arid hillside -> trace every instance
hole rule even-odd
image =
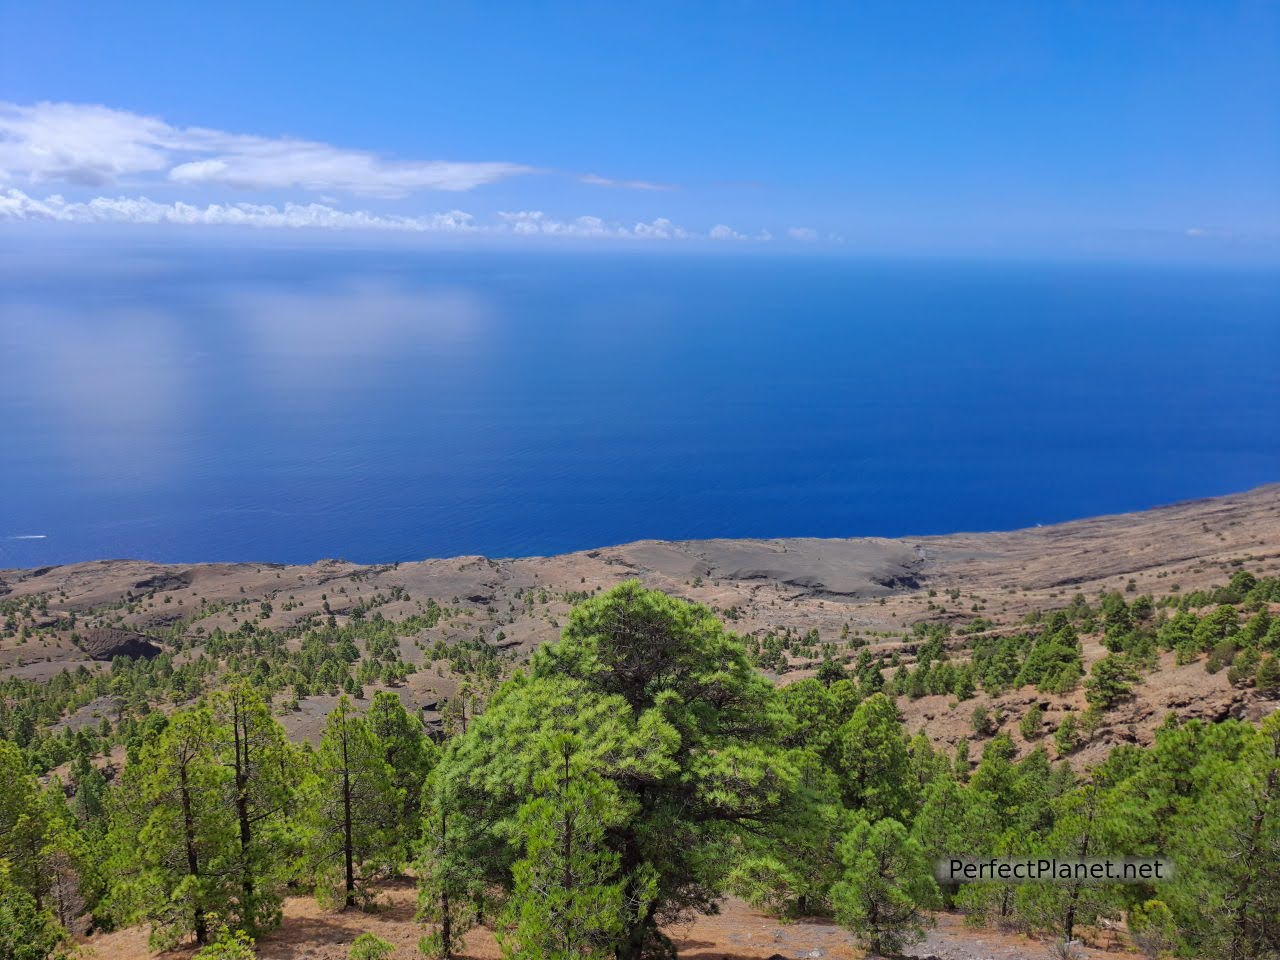
[[[791,637],[782,655],[765,665],[781,684],[813,674],[817,649],[848,663],[864,650],[886,667],[913,661],[913,624],[947,623],[958,631],[980,618],[991,632],[1012,631],[1031,613],[1066,606],[1078,593],[1092,603],[1104,592],[1162,597],[1223,584],[1239,568],[1271,577],[1280,569],[1280,484],[1245,493],[1019,531],[896,539],[818,539],[646,541],[551,557],[500,559],[468,557],[366,566],[331,559],[300,567],[260,563],[164,565],[132,560],[105,560],[41,569],[0,571],[0,598],[9,615],[0,639],[0,675],[44,680],[67,668],[101,669],[116,654],[137,656],[177,647],[179,660],[197,656],[214,630],[272,629],[284,633],[330,615],[338,625],[375,615],[395,622],[438,606],[437,618],[398,637],[399,655],[417,670],[392,686],[430,721],[459,687],[454,669],[429,651],[463,641],[501,649],[513,663],[556,635],[573,601],[627,579],[708,605],[747,638]],[[1120,742],[1145,742],[1167,713],[1210,718],[1260,716],[1276,704],[1197,663],[1177,665],[1167,652],[1130,701],[1116,708],[1073,762],[1089,763]],[[974,704],[938,695],[900,700],[908,725],[949,746],[975,735],[969,723]],[[991,699],[979,692],[975,701],[989,703],[998,726],[1022,742],[1016,722],[1032,704],[1040,704],[1048,732],[1065,709],[1082,707],[1084,694],[1044,695],[1025,688]],[[295,736],[314,737],[337,692],[315,691],[282,718]],[[107,704],[93,702],[65,723],[95,723]],[[1083,637],[1086,667],[1105,653],[1096,635]],[[964,643],[952,637],[953,656],[964,657]]]

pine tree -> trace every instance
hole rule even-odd
[[[7,960],[60,960],[68,955],[62,948],[66,941],[65,931],[56,923],[49,912],[38,907],[33,897],[17,883],[12,874],[8,860],[0,858],[0,958]]]
[[[1067,711],[1063,716],[1054,735],[1054,742],[1059,758],[1067,755],[1079,746],[1078,720],[1074,711]]]
[[[1280,714],[1271,714],[1253,736],[1239,762],[1232,763],[1221,754],[1202,757],[1208,781],[1200,799],[1177,824],[1175,858],[1180,870],[1167,899],[1195,941],[1211,956],[1225,960],[1253,960],[1280,955],[1280,819]]]
[[[1087,783],[1059,800],[1055,824],[1035,855],[1067,860],[1080,860],[1122,855],[1124,844],[1118,842],[1118,830],[1123,823],[1107,805],[1102,791],[1096,783]],[[1039,882],[1022,884],[1017,891],[1017,909],[1032,928],[1047,931],[1063,942],[1071,943],[1079,925],[1093,922],[1109,902],[1107,887],[1086,879],[1074,879],[1068,882]]]
[[[1089,678],[1085,685],[1087,701],[1097,710],[1106,711],[1130,695],[1133,683],[1137,680],[1137,674],[1126,656],[1119,654],[1109,654],[1096,662],[1091,669]]]
[[[209,913],[223,910],[236,896],[236,872],[231,867],[239,857],[234,809],[226,802],[231,792],[232,773],[217,759],[219,732],[208,709],[201,706],[174,714],[161,733],[141,748],[138,762],[127,765],[122,785],[112,793],[111,825],[105,845],[112,855],[112,910],[122,922],[150,921],[152,945],[171,946],[190,934],[201,946],[210,940]]]
[[[852,808],[863,810],[873,819],[893,818],[907,822],[913,814],[916,800],[913,787],[910,756],[895,703],[883,694],[875,694],[858,706],[853,716],[839,731],[842,787],[846,804]]]
[[[1193,640],[1200,651],[1209,652],[1221,641],[1235,634],[1238,628],[1239,616],[1234,606],[1222,603],[1211,613],[1207,615],[1198,622],[1193,631]]]
[[[421,806],[423,789],[429,774],[439,759],[439,748],[426,735],[422,722],[408,713],[397,694],[381,690],[373,698],[366,718],[371,733],[381,747],[384,759],[392,770],[393,785],[402,792],[403,801],[400,813],[400,840],[405,860],[411,859],[416,848],[421,826]]]
[[[397,836],[404,803],[403,792],[394,785],[394,773],[365,719],[355,712],[349,699],[343,695],[329,717],[302,792],[305,841],[309,858],[315,868],[318,895],[324,900],[332,899],[346,907],[356,905],[357,895],[370,880],[393,871],[401,864],[401,846]]]
[[[1267,654],[1260,658],[1255,675],[1255,685],[1259,693],[1270,696],[1280,693],[1280,660],[1275,655]]]
[[[956,743],[954,762],[955,777],[962,782],[967,782],[971,774],[969,756],[969,740],[961,739]]]
[[[508,907],[509,922],[515,929],[503,947],[504,955],[521,960],[572,960],[609,955],[622,931],[624,885],[620,876],[618,854],[607,846],[606,832],[625,820],[625,813],[616,787],[586,769],[572,736],[557,736],[547,751],[555,766],[535,779],[535,797],[520,808],[518,819],[524,842],[524,856],[513,867],[513,891]]]
[[[434,927],[420,942],[420,949],[425,955],[450,960],[463,945],[463,936],[479,920],[480,910],[476,904],[483,902],[485,881],[479,868],[480,857],[475,854],[475,837],[468,834],[475,826],[458,811],[460,782],[449,775],[450,768],[436,768],[424,789],[423,829],[423,851],[419,866],[419,918]]]
[[[979,926],[993,922],[1002,928],[1011,925],[1014,920],[1018,887],[1011,883],[985,882],[963,883],[954,896],[955,904],[965,911],[966,925]],[[1042,847],[1039,838],[1032,837],[1019,827],[1002,829],[991,824],[992,835],[977,849],[990,856],[1003,858],[1010,857],[1024,858],[1038,855]]]
[[[10,741],[0,740],[0,859],[9,862],[9,881],[24,890],[31,898],[37,911],[44,910],[48,886],[42,853],[47,839],[49,826],[38,783],[29,771],[20,749]]]
[[[852,931],[857,939],[873,954],[900,952],[902,947],[919,941],[931,923],[928,910],[939,904],[940,894],[922,849],[897,820],[881,820],[873,825],[864,818],[841,840],[840,855],[845,865],[844,877],[832,890],[836,921]]]
[[[617,854],[624,893],[623,931],[614,953],[623,960],[671,949],[658,921],[712,910],[734,865],[727,853],[734,838],[775,831],[794,814],[799,772],[778,740],[789,724],[770,683],[752,667],[742,646],[706,608],[681,602],[631,581],[575,607],[560,642],[538,650],[527,674],[517,674],[501,687],[465,735],[452,742],[441,765],[446,781],[458,784],[456,817],[467,833],[485,845],[474,854],[491,884],[509,889],[520,850],[508,826],[498,831],[491,824],[512,824],[545,760],[533,746],[539,734],[574,733],[593,772],[616,786],[630,816],[607,834],[610,849]]]
[[[912,827],[912,835],[918,842],[927,862],[932,864],[942,859],[970,855],[972,851],[987,849],[997,820],[988,795],[979,790],[966,788],[953,778],[940,778],[926,790],[924,801]]]
[[[297,783],[302,771],[299,757],[261,698],[244,679],[236,679],[212,698],[212,711],[220,733],[216,746],[218,758],[230,773],[226,803],[235,811],[238,845],[235,870],[238,875],[239,891],[233,913],[249,933],[271,928],[279,922],[283,888],[298,847],[292,818]]]
[[[1044,712],[1040,704],[1036,703],[1029,708],[1019,721],[1019,730],[1025,740],[1030,741],[1040,738],[1042,730]]]
[[[793,811],[772,830],[744,835],[740,840],[743,849],[729,876],[726,888],[764,912],[782,919],[830,913],[830,889],[843,870],[837,852],[838,841],[852,825],[853,815],[842,806],[837,777],[817,751],[810,749],[792,755],[798,774],[798,789]]]
[[[44,809],[45,839],[40,866],[43,874],[44,904],[63,928],[71,929],[74,923],[92,904],[100,892],[101,880],[91,847],[67,804],[61,783],[54,777],[40,797]]]

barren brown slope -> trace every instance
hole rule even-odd
[[[873,651],[891,651],[917,619],[966,622],[978,614],[1009,626],[1029,611],[1064,605],[1077,590],[1094,599],[1103,589],[1166,593],[1176,584],[1184,591],[1223,582],[1240,563],[1261,575],[1280,571],[1280,484],[1244,493],[1019,531],[901,538],[647,541],[557,556],[495,560],[469,557],[380,565],[358,565],[332,559],[298,567],[258,563],[166,565],[137,561],[99,561],[35,570],[0,570],[0,597],[45,596],[44,626],[34,640],[0,639],[0,672],[41,678],[73,664],[102,668],[71,641],[70,616],[81,625],[108,624],[162,637],[176,631],[195,641],[216,627],[232,630],[251,615],[260,625],[284,628],[327,605],[339,617],[379,596],[382,615],[394,620],[416,612],[429,598],[449,609],[439,625],[402,643],[404,658],[421,662],[419,643],[478,636],[519,654],[555,637],[574,599],[628,578],[716,608],[739,633],[817,629],[825,640],[848,632],[869,642]],[[1099,751],[1120,740],[1144,741],[1167,710],[1214,717],[1265,709],[1196,666],[1175,669],[1171,663],[1145,684],[1131,712],[1098,739]],[[909,722],[949,744],[969,733],[957,708],[936,697],[903,705]],[[419,707],[452,692],[449,672],[421,671],[400,692]],[[326,704],[318,697],[290,721],[306,736]],[[1006,697],[1010,727],[1031,696]],[[1044,698],[1052,719],[1072,698]],[[805,676],[807,664],[795,662],[782,680]],[[1102,655],[1096,643],[1086,642],[1087,659]]]

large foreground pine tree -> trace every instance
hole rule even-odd
[[[454,811],[454,835],[469,845],[470,862],[484,864],[491,882],[530,890],[528,873],[513,870],[526,845],[530,811],[520,812],[546,774],[564,761],[553,746],[557,734],[572,735],[580,768],[607,783],[623,813],[606,829],[598,863],[617,867],[592,873],[592,886],[618,884],[622,894],[612,952],[621,960],[664,954],[670,949],[659,927],[679,917],[713,910],[743,833],[774,830],[794,800],[796,773],[779,741],[779,713],[771,685],[749,663],[741,645],[706,608],[686,603],[628,582],[575,608],[560,642],[538,651],[527,674],[518,674],[501,688],[488,708],[448,750],[432,786]]]

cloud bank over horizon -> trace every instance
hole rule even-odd
[[[440,235],[765,243],[774,238],[767,228],[744,233],[721,222],[702,230],[682,226],[663,213],[638,218],[551,214],[538,207],[477,213],[454,209],[425,213],[341,208],[335,193],[372,202],[401,201],[422,193],[467,193],[508,180],[557,173],[513,161],[404,160],[295,137],[269,137],[198,127],[179,127],[155,117],[95,104],[40,102],[27,106],[0,100],[0,223],[119,224],[251,227],[269,229],[416,233]],[[587,173],[566,175],[575,183],[643,194],[666,194],[678,189],[670,184]],[[310,194],[314,197],[262,201],[207,196],[209,191]],[[55,183],[71,193],[117,188],[123,193],[68,198],[63,192],[44,192]],[[199,198],[152,199],[177,190],[207,195]],[[790,227],[784,237],[817,236],[810,228]]]
[[[203,206],[182,202],[160,203],[145,197],[99,197],[86,201],[69,201],[57,193],[40,200],[14,188],[0,190],[0,222],[206,226],[240,226],[266,229],[393,232],[467,236],[559,237],[589,239],[752,241],[765,243],[773,238],[767,230],[750,237],[722,224],[705,233],[687,229],[664,217],[632,222],[607,221],[594,215],[562,220],[537,210],[498,212],[495,219],[483,221],[467,211],[454,210],[417,216],[376,214],[365,210],[345,211],[323,203],[288,203],[281,205],[246,203],[211,203]]]

